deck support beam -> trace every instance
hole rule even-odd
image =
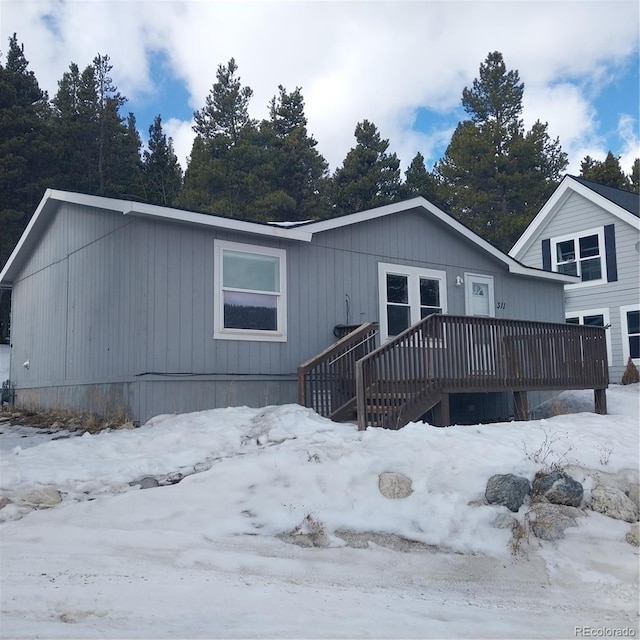
[[[605,387],[600,389],[594,389],[594,405],[595,413],[603,415],[607,415],[607,408],[606,391]]]
[[[528,419],[528,400],[526,391],[513,391],[514,403],[514,413],[516,421],[523,421]]]
[[[433,410],[435,426],[440,426],[442,427],[451,425],[450,410],[450,405],[449,398],[450,394],[442,392],[440,401],[434,406]]]

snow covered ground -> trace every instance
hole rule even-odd
[[[583,482],[587,501],[598,476],[626,475],[638,482],[638,385],[610,387],[608,417],[582,411],[592,403],[592,392],[564,393],[562,406],[578,412],[538,421],[445,428],[414,423],[397,432],[374,429],[359,433],[353,424],[335,424],[297,405],[257,409],[233,408],[154,418],[141,428],[50,440],[25,438],[20,430],[0,424],[0,494],[15,501],[1,509],[0,637],[9,638],[541,638],[612,637],[617,633],[638,638],[638,549],[624,541],[630,525],[590,511],[560,541],[544,542],[532,537],[514,554],[509,530],[494,527],[495,517],[507,509],[482,503],[487,479],[498,472],[532,476],[545,464],[569,464],[575,478]],[[383,498],[377,486],[380,472],[401,472],[413,480],[413,493],[406,499]],[[57,487],[64,499],[54,508],[31,510],[19,501],[27,491],[45,486]],[[326,546],[305,547],[292,543],[320,531]],[[162,485],[142,490],[137,482],[150,475]],[[516,516],[524,523],[526,504]]]

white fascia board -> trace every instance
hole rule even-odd
[[[555,215],[556,211],[564,202],[572,192],[579,194],[636,229],[640,229],[640,220],[628,211],[592,190],[569,176],[565,176],[561,183],[510,250],[508,255],[517,259],[523,255],[528,249],[537,232],[543,227],[546,221]]]
[[[219,228],[264,236],[282,238],[310,242],[312,234],[305,230],[295,228],[291,229],[268,225],[264,225],[246,221],[193,212],[136,202],[126,202],[127,207],[123,210],[123,214],[145,216],[193,224],[215,228]]]
[[[0,283],[8,284],[4,280],[12,266],[15,260],[20,253],[23,247],[30,235],[33,229],[39,222],[40,217],[42,216],[46,206],[54,193],[60,193],[51,189],[47,189],[37,208],[9,257],[4,267],[0,273]]]

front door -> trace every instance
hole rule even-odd
[[[466,314],[470,316],[495,317],[494,288],[493,277],[479,274],[465,273],[465,300]],[[469,326],[468,347],[469,372],[473,374],[482,373],[490,373],[495,371],[494,343],[493,335],[489,326],[483,324]]]

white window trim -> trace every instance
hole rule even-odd
[[[561,236],[551,238],[550,243],[551,261],[552,271],[558,272],[557,249],[557,244],[570,240],[573,240],[579,250],[579,239],[586,236],[597,235],[601,264],[601,278],[597,280],[592,280],[565,285],[565,288],[570,290],[597,285],[604,284],[608,282],[607,266],[606,261],[606,250],[604,242],[604,226],[600,227],[584,230]],[[576,258],[576,262],[579,262],[579,258]]]
[[[611,325],[609,308],[599,308],[597,309],[584,310],[569,312],[565,310],[565,320],[574,317],[578,317],[580,325],[584,325],[584,316],[602,315],[605,327],[610,326]],[[613,362],[611,340],[611,333],[610,329],[605,330],[606,345],[607,351],[608,365],[611,367]]]
[[[440,306],[443,314],[447,312],[447,293],[446,272],[444,271],[380,262],[378,266],[379,325],[381,342],[389,341],[387,317],[386,274],[408,276],[409,280],[408,302],[410,310],[410,326],[420,321],[420,305],[418,279],[422,277],[440,281]]]
[[[625,366],[630,356],[628,327],[627,318],[627,312],[632,311],[640,311],[640,304],[621,306],[619,310],[620,314],[623,361]],[[632,360],[636,365],[640,365],[640,358],[633,358]]]
[[[287,288],[286,279],[286,250],[255,245],[218,240],[214,240],[214,328],[213,339],[228,340],[287,342],[286,320],[287,316],[286,295]],[[235,329],[224,328],[224,309],[222,285],[223,253],[225,249],[260,255],[279,257],[279,276],[280,288],[277,305],[277,331],[270,331]]]
[[[471,315],[472,303],[471,297],[472,293],[472,289],[471,285],[475,281],[488,283],[489,305],[489,316],[476,316],[479,317],[495,317],[495,305],[494,280],[493,276],[477,273],[464,272],[465,288],[465,307],[467,315]]]

